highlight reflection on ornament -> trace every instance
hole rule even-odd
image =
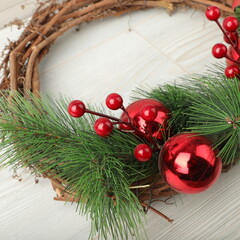
[[[164,145],[160,153],[159,158],[159,167],[161,171],[163,177],[168,184],[174,189],[179,192],[191,194],[201,192],[207,189],[214,184],[220,175],[222,167],[222,163],[221,158],[217,157],[217,153],[211,146],[211,142],[206,137],[202,136],[197,136],[193,133],[182,133],[174,136],[167,141]]]

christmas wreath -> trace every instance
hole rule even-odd
[[[0,105],[1,113],[1,136],[3,140],[0,144],[2,151],[1,166],[10,166],[14,169],[21,167],[28,167],[50,179],[57,194],[56,200],[77,201],[79,214],[88,214],[93,222],[90,237],[98,233],[100,238],[107,239],[109,234],[115,239],[128,239],[130,235],[138,239],[145,239],[143,223],[144,211],[151,209],[171,222],[172,220],[152,207],[151,203],[163,197],[169,197],[179,192],[188,193],[198,193],[212,186],[221,173],[222,167],[227,168],[238,161],[240,149],[240,91],[239,82],[240,70],[238,30],[240,16],[239,1],[229,1],[169,1],[157,0],[153,1],[87,0],[70,0],[61,2],[51,1],[39,2],[39,6],[17,41],[11,43],[4,49],[2,63],[0,67],[3,77],[0,87],[1,91]],[[117,92],[107,95],[105,104],[111,110],[122,109],[122,115],[117,118],[94,107],[88,106],[80,100],[73,100],[63,97],[57,99],[46,94],[40,93],[40,81],[38,71],[38,66],[43,57],[47,54],[54,41],[68,30],[78,24],[109,16],[115,16],[145,8],[162,7],[172,11],[179,6],[187,6],[206,10],[205,14],[208,20],[215,22],[223,33],[225,42],[229,44],[229,48],[220,43],[213,46],[212,53],[215,58],[227,58],[227,67],[217,64],[212,67],[207,74],[190,76],[184,79],[184,84],[180,85],[165,84],[148,91],[141,89],[135,90],[133,103],[128,106],[124,106],[124,100]],[[233,7],[236,16],[225,17],[222,26],[219,21],[220,11],[225,15],[230,15]],[[13,24],[22,25],[22,21],[14,21]]]

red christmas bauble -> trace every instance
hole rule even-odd
[[[214,184],[220,175],[222,167],[222,163],[221,158],[217,157],[217,152],[212,148],[212,144],[210,140],[203,136],[197,136],[193,133],[182,133],[174,136],[167,141],[164,145],[160,153],[159,158],[159,167],[163,177],[168,184],[174,189],[179,192],[183,193],[192,194],[201,192],[207,189]]]
[[[240,0],[234,0],[232,3],[232,7],[233,11],[236,7],[240,6]]]
[[[233,59],[237,61],[238,61],[238,60],[240,57],[238,53],[236,52],[232,46],[229,46],[227,55]],[[228,59],[226,59],[227,66],[233,65],[236,63]],[[238,49],[240,46],[240,38],[238,41]]]
[[[236,32],[226,32],[226,36],[227,34],[228,38],[224,35],[224,41],[229,44],[231,44],[231,40],[234,44],[237,42],[238,38],[238,33]],[[230,37],[230,41],[229,39]]]
[[[127,107],[126,110],[128,114],[131,119],[132,124],[140,131],[146,135],[148,137],[153,137],[159,140],[163,140],[163,135],[167,128],[167,121],[169,118],[169,114],[170,112],[164,104],[157,100],[153,99],[142,99],[134,102]],[[148,121],[144,119],[141,115],[141,109],[148,105],[155,106],[157,111],[156,117],[155,117],[154,121]],[[121,116],[120,119],[126,122],[129,122],[129,119],[125,111]],[[128,126],[124,124],[120,124],[119,127],[123,130],[134,130]]]

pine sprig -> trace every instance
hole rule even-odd
[[[115,239],[128,239],[129,234],[134,234],[137,239],[146,239],[145,235],[139,229],[144,220],[143,215],[143,210],[137,198],[130,189],[129,186],[136,181],[152,175],[157,172],[157,157],[154,162],[140,163],[133,158],[133,148],[142,141],[134,135],[124,133],[117,130],[113,131],[111,138],[102,138],[95,134],[92,129],[93,123],[95,119],[92,117],[84,117],[77,119],[70,117],[67,112],[67,106],[70,100],[62,97],[57,101],[52,97],[44,95],[38,98],[29,93],[27,99],[23,97],[18,93],[14,92],[10,104],[5,97],[1,97],[0,106],[2,113],[0,126],[1,132],[1,137],[6,138],[0,145],[2,152],[0,165],[3,167],[10,166],[14,168],[20,167],[33,166],[40,172],[45,172],[49,171],[55,175],[67,181],[66,190],[74,191],[79,198],[78,207],[79,213],[88,215],[92,221],[92,236],[98,232],[100,238],[108,239],[108,233]]]
[[[133,99],[139,99],[140,97],[149,98],[155,99],[160,101],[172,112],[168,115],[170,115],[169,126],[170,124],[171,134],[174,134],[173,135],[181,132],[185,130],[188,126],[188,122],[189,116],[186,114],[191,103],[191,99],[188,95],[185,89],[184,89],[176,84],[172,85],[170,84],[166,84],[162,86],[160,85],[156,88],[154,88],[149,91],[150,90],[145,90],[138,88],[134,91],[133,92],[134,96]]]
[[[224,164],[228,165],[239,159],[240,153],[240,143],[239,139],[240,131],[240,101],[239,80],[236,78],[232,79],[228,79],[223,76],[219,77],[213,76],[210,78],[204,77],[192,80],[195,87],[195,91],[191,98],[192,100],[192,105],[190,106],[188,115],[190,116],[189,122],[191,126],[187,129],[210,137],[213,139],[215,147],[218,147],[220,151],[219,154],[222,157]]]

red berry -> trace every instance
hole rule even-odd
[[[149,121],[154,121],[154,120],[157,116],[157,109],[154,105],[150,104],[146,105],[144,105],[141,110],[140,113],[140,115],[144,120]]]
[[[227,48],[224,44],[218,43],[219,44],[215,44],[212,49],[212,55],[216,58],[222,58],[226,56],[227,52]]]
[[[104,137],[109,135],[112,131],[113,129],[113,123],[107,118],[106,117],[102,117],[102,118],[97,119],[94,125],[94,129],[97,135]]]
[[[236,32],[226,32],[226,33],[228,37],[228,39],[224,34],[224,41],[229,44],[230,44],[232,43],[228,40],[230,39],[234,44],[237,43],[238,37],[238,33]]]
[[[86,110],[85,106],[83,102],[79,100],[75,100],[71,102],[68,106],[68,113],[73,117],[78,118],[82,116],[86,111]]]
[[[231,32],[235,32],[238,28],[238,19],[232,16],[228,16],[230,17],[226,17],[223,22],[223,26],[226,31]]]
[[[123,101],[122,97],[118,94],[116,93],[112,93],[108,95],[106,99],[106,104],[109,109],[113,110],[117,110],[122,107]]]
[[[232,3],[232,7],[233,11],[236,7],[240,6],[240,0],[234,0]]]
[[[140,144],[136,146],[134,150],[134,155],[137,160],[141,162],[145,162],[151,159],[152,155],[152,149],[146,144]]]
[[[220,9],[218,7],[214,6],[210,6],[206,9],[205,14],[208,20],[213,21],[219,20],[218,19],[220,16]]]
[[[225,76],[228,78],[232,78],[237,77],[240,73],[240,69],[235,65],[230,65],[232,66],[228,66],[225,70]]]

